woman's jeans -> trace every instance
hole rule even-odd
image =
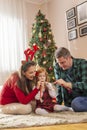
[[[72,101],[71,106],[75,112],[87,112],[87,97],[77,97]]]

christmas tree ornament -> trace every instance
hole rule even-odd
[[[45,34],[44,39],[46,39],[46,35]]]
[[[41,24],[42,23],[45,21],[41,20]]]
[[[45,44],[43,45],[46,50],[47,48],[47,44]]]
[[[49,32],[49,34],[52,34],[52,32]]]
[[[55,80],[55,77],[52,77],[53,81]]]
[[[45,32],[47,29],[48,28],[44,28],[43,31]]]
[[[42,55],[42,57],[46,57],[46,52],[47,51],[43,50]]]
[[[39,38],[40,42],[42,42],[44,40],[41,38]]]
[[[51,39],[48,39],[48,42],[51,43]]]
[[[33,30],[33,35],[35,32],[35,30]]]
[[[51,43],[49,42],[47,42],[46,46],[49,47]]]
[[[39,38],[41,38],[42,37],[41,30],[39,33]]]
[[[39,51],[39,47],[35,44],[33,44],[33,46],[34,54],[38,49]]]
[[[50,66],[49,69],[50,71],[54,69]]]
[[[46,61],[43,61],[44,66],[46,63]]]

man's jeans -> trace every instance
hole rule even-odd
[[[87,97],[77,97],[72,101],[71,106],[75,112],[87,112]]]

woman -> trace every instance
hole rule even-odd
[[[9,78],[4,85],[0,94],[0,99],[1,111],[6,114],[27,114],[31,112],[32,110],[32,105],[31,105],[33,100],[34,100],[35,95],[38,93],[39,89],[39,84],[38,87],[33,88],[34,84],[36,84],[35,81],[36,68],[36,64],[32,61],[27,61],[29,62],[23,61],[22,64],[20,71],[18,72],[13,73]]]

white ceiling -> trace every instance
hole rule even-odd
[[[30,3],[38,4],[42,4],[48,2],[48,0],[24,0]]]

